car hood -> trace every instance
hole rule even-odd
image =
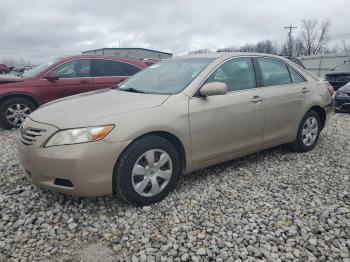
[[[350,82],[345,85],[339,88],[337,91],[343,92],[349,94],[350,92]]]
[[[35,121],[48,124],[53,125],[61,129],[79,127],[90,126],[98,124],[114,124],[112,123],[104,123],[103,118],[110,119],[114,116],[132,111],[142,110],[158,106],[164,102],[170,95],[143,94],[114,90],[116,89],[104,89],[98,91],[90,92],[69,97],[54,101],[44,105],[30,115],[30,118]]]
[[[3,75],[5,76],[0,75],[0,84],[12,83],[25,81],[24,80],[24,79],[20,77],[13,75]]]
[[[339,75],[350,75],[350,72],[335,71],[330,71],[332,72],[328,72],[324,75],[328,76]]]

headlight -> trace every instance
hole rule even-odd
[[[349,98],[349,97],[346,93],[339,91],[337,91],[335,95],[335,97]]]
[[[114,127],[114,125],[106,125],[108,126],[103,126],[91,127],[71,129],[63,130],[59,131],[52,136],[45,145],[45,147],[64,145],[76,144],[81,143],[97,141],[103,139]]]

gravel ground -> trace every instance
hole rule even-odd
[[[332,116],[321,136],[318,146],[310,152],[302,154],[293,153],[284,147],[279,147],[197,172],[181,178],[177,190],[160,203],[145,208],[136,208],[111,197],[89,198],[71,197],[41,189],[30,185],[16,157],[15,148],[16,131],[0,131],[0,261],[117,261],[121,260],[134,261],[237,261],[241,260],[284,261],[350,261],[350,177],[349,173],[350,159],[350,114],[337,114]]]

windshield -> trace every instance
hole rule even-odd
[[[29,78],[33,77],[44,70],[51,66],[59,61],[59,59],[54,59],[54,60],[43,63],[29,70],[23,72],[23,78]]]
[[[333,70],[335,71],[346,72],[350,72],[350,63],[346,63],[342,64],[338,66]]]
[[[140,72],[119,86],[119,90],[143,93],[162,94],[175,94],[180,92],[214,59],[208,58],[189,58],[185,59],[171,59],[155,64]]]

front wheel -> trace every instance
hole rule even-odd
[[[301,152],[305,152],[311,150],[316,144],[318,140],[321,128],[321,123],[320,118],[317,112],[310,110],[304,116],[300,123],[297,136],[295,141],[290,145],[293,150],[296,151]]]
[[[179,155],[174,145],[166,139],[158,136],[147,136],[137,140],[130,145],[122,154],[114,169],[113,176],[113,189],[115,193],[128,202],[135,205],[140,206],[148,205],[160,201],[166,197],[168,193],[175,189],[179,175],[182,169]]]
[[[24,120],[36,107],[34,103],[28,99],[23,97],[13,97],[2,102],[0,106],[0,121],[6,129],[7,128],[15,128],[20,126]]]

